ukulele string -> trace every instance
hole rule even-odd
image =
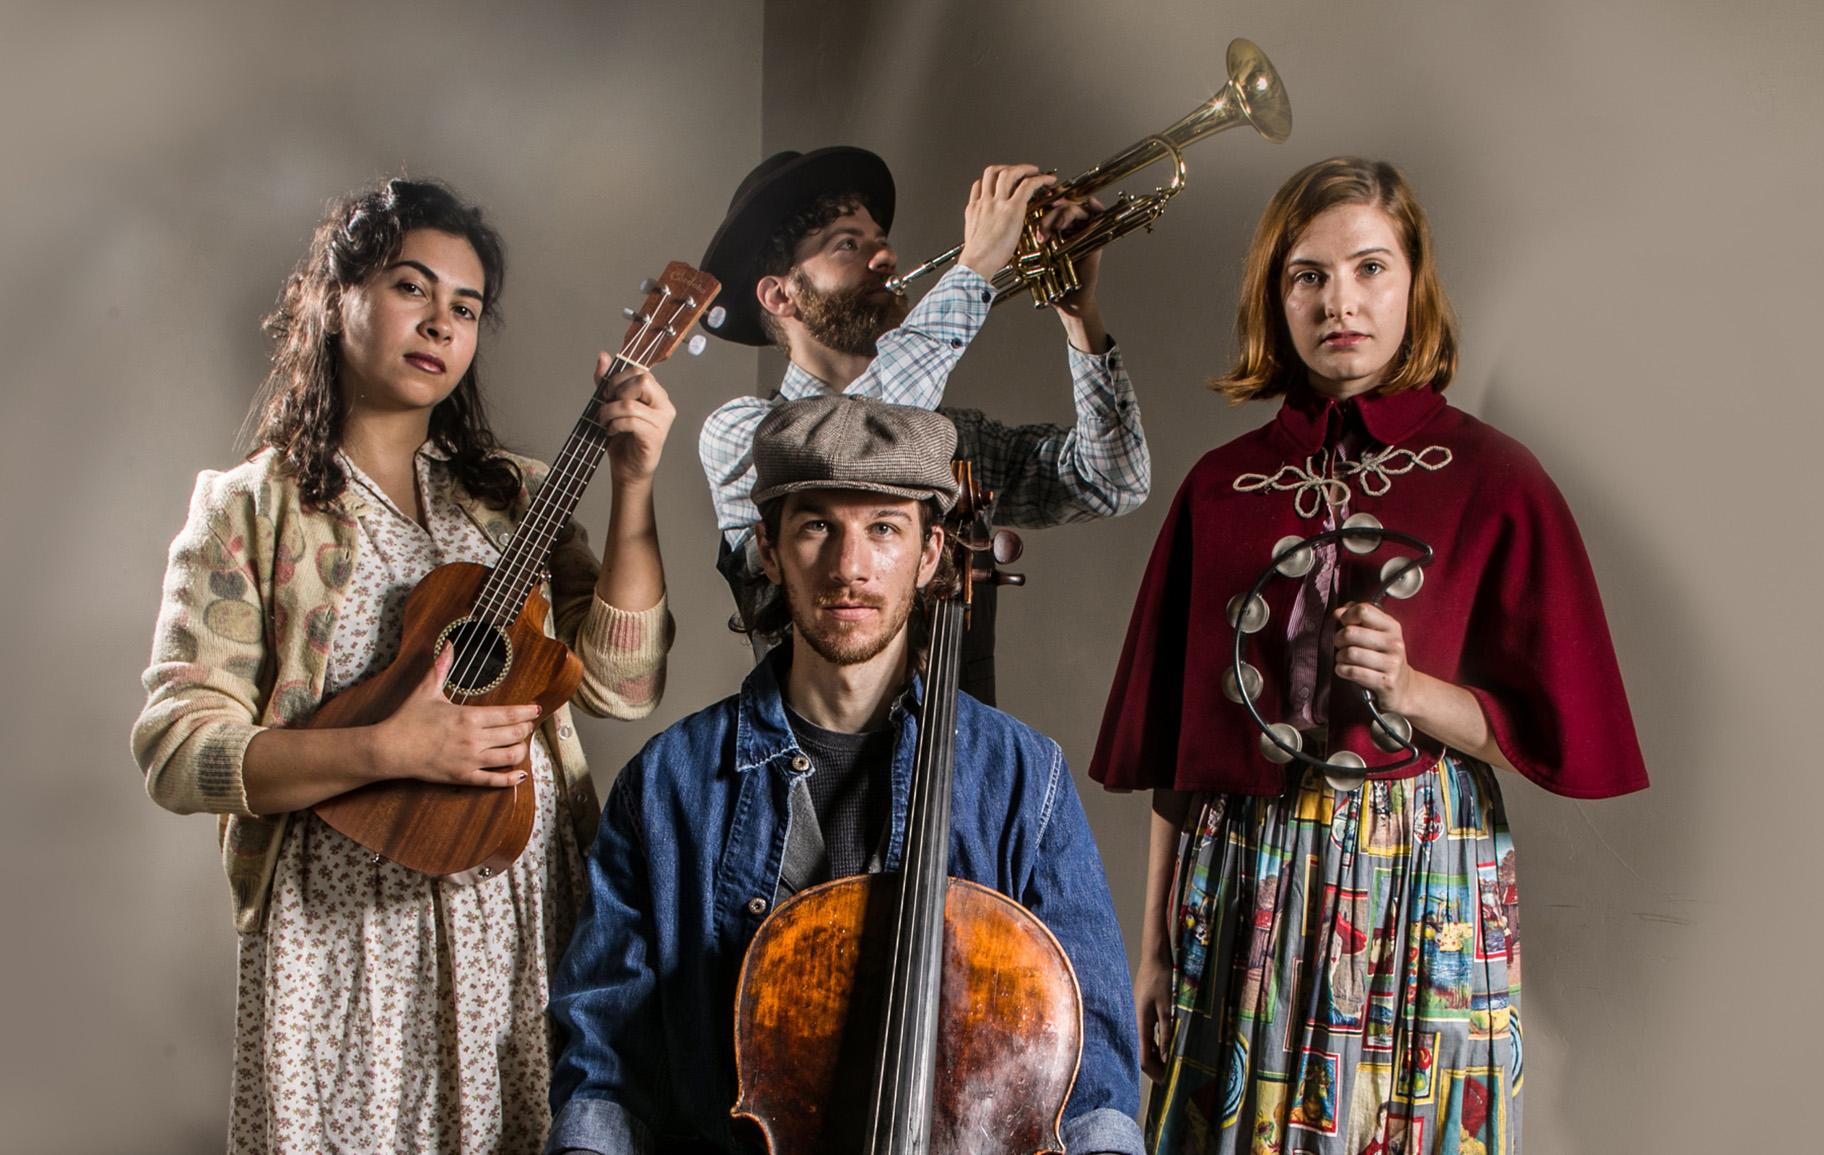
[[[565,520],[558,510],[571,505],[592,476],[608,440],[592,415],[605,399],[600,389],[617,370],[612,368],[603,378],[546,483],[563,500],[540,503],[509,545],[509,554],[484,596],[481,612],[501,619],[497,624],[508,624],[517,614],[524,597],[515,595],[529,577],[537,571]],[[628,340],[616,361],[626,368],[642,368],[670,333],[669,324],[688,307],[679,302],[664,328],[654,331],[655,318],[644,318],[644,327]]]
[[[504,626],[516,617],[521,598],[513,597],[517,586],[523,586],[543,562],[551,540],[563,524],[557,510],[574,503],[594,469],[583,457],[595,450],[597,426],[591,415],[602,403],[602,385],[616,370],[610,369],[599,382],[583,416],[577,420],[545,483],[545,491],[554,497],[538,503],[507,546],[507,552],[476,609],[494,624]],[[625,349],[617,355],[617,363],[627,363],[629,350],[639,338],[630,338]]]
[[[534,567],[523,559],[541,556],[536,543],[540,535],[540,520],[552,499],[562,502],[573,495],[572,478],[579,452],[579,437],[583,433],[580,421],[546,481],[551,497],[535,506],[532,519],[525,523],[508,543],[506,561],[491,574],[471,616],[475,620],[500,629],[510,625],[511,618],[505,612],[514,605],[514,590],[534,574]],[[476,680],[492,649],[489,632],[478,630],[470,633],[458,648],[449,683],[455,687],[466,687]],[[452,701],[466,701],[480,692],[457,688],[450,696]]]
[[[596,469],[607,439],[591,415],[604,401],[601,386],[617,370],[613,368],[603,378],[547,480],[545,490],[555,498],[539,502],[508,546],[508,552],[477,606],[477,612],[498,626],[508,625],[518,614],[528,580],[537,573],[565,519],[560,511],[572,508]],[[614,360],[624,367],[645,368],[631,353],[652,326],[651,320]],[[663,338],[655,334],[642,353],[649,355]]]
[[[558,510],[574,506],[574,500],[587,485],[612,438],[592,416],[605,400],[599,387],[586,412],[579,420],[571,444],[577,451],[554,472],[548,484],[556,484],[563,501],[542,504],[522,530],[530,547],[515,551],[503,566],[501,604],[490,605],[487,612],[506,615],[504,622],[511,622],[524,598],[514,595],[513,587],[539,568],[566,519]],[[687,302],[676,302],[664,323],[649,317],[639,335],[630,339],[617,360],[625,368],[643,369],[673,332],[670,324],[691,307]],[[605,385],[616,370],[610,370],[601,383]]]
[[[556,500],[537,503],[532,518],[508,541],[506,564],[491,575],[470,618],[500,627],[510,624],[523,597],[514,598],[514,587],[524,584],[537,572],[563,519],[555,514],[560,507],[571,507],[592,475],[606,441],[595,441],[602,429],[591,417],[602,402],[602,387],[615,371],[612,367],[597,384],[587,411],[579,421],[546,482],[557,485]],[[484,668],[492,648],[491,639],[484,631],[473,631],[459,641],[444,688],[448,700],[463,705],[482,692],[465,688]],[[653,316],[644,317],[642,327],[627,340],[614,362],[624,365],[644,367],[636,353],[650,356],[662,343],[682,306],[655,332]],[[585,441],[595,458],[582,464]],[[516,547],[521,536],[527,536],[529,545],[522,550]],[[498,621],[509,608],[515,612]]]

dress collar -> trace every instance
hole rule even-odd
[[[1323,448],[1333,415],[1343,428],[1355,417],[1375,443],[1388,446],[1397,445],[1414,434],[1448,404],[1442,394],[1431,388],[1415,389],[1389,394],[1371,393],[1340,402],[1321,395],[1302,381],[1290,388],[1275,421],[1276,430],[1301,454],[1311,455]]]

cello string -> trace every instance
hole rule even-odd
[[[950,826],[949,815],[954,769],[954,739],[956,724],[956,688],[960,663],[961,608],[951,601],[939,608],[945,620],[944,659],[938,672],[941,684],[933,736],[934,767],[942,772],[932,774],[928,795],[930,806],[928,819],[938,844],[946,851],[942,870],[935,860],[927,865],[929,875],[924,881],[924,900],[921,907],[925,940],[922,947],[927,965],[918,1024],[916,1061],[935,1053],[941,1012],[940,997],[945,934],[948,881],[947,856]],[[919,1098],[914,1104],[914,1118],[921,1129],[930,1127],[932,1069],[928,1062],[919,1062]]]
[[[916,868],[922,856],[918,851],[927,836],[925,794],[929,773],[920,776],[907,834],[905,856],[899,881],[899,901],[889,966],[883,1043],[877,1068],[870,1124],[869,1149],[877,1152],[884,1120],[889,1131],[902,1116],[897,1096],[903,1073],[906,1037],[906,984],[909,980],[912,928],[917,912]],[[936,701],[936,688],[928,682],[918,735],[916,767],[930,768],[930,746],[934,727],[928,724]],[[933,654],[941,653],[944,619],[941,612],[933,615],[930,648]]]
[[[896,1015],[892,1057],[893,1079],[881,1095],[889,1128],[929,1128],[931,1056],[934,1052],[938,1014],[936,977],[941,974],[947,869],[939,869],[935,853],[922,853],[906,864],[894,964],[896,972],[903,957],[908,963],[891,987]],[[940,758],[954,732],[957,636],[962,614],[952,601],[935,607],[931,645],[932,665],[919,744],[925,771],[919,782],[916,836],[908,845],[927,852],[938,846],[947,861],[948,823],[944,816],[950,782],[949,760]]]

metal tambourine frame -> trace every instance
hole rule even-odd
[[[1335,541],[1353,553],[1367,555],[1391,540],[1414,550],[1416,555],[1390,558],[1382,568],[1380,581],[1369,603],[1378,606],[1388,595],[1402,600],[1418,592],[1423,580],[1423,568],[1435,557],[1431,546],[1414,536],[1386,529],[1371,514],[1359,513],[1348,518],[1340,528],[1301,539],[1290,535],[1275,543],[1272,559],[1246,594],[1231,598],[1225,614],[1234,632],[1231,664],[1223,679],[1223,694],[1245,708],[1261,733],[1261,755],[1280,765],[1296,761],[1323,771],[1332,786],[1342,790],[1357,789],[1369,774],[1365,760],[1352,751],[1341,751],[1324,760],[1304,751],[1302,734],[1287,722],[1268,723],[1254,703],[1262,685],[1262,674],[1242,658],[1243,639],[1265,627],[1270,613],[1261,592],[1276,575],[1302,579],[1316,563],[1316,547]],[[1370,731],[1377,746],[1390,753],[1405,752],[1401,761],[1375,768],[1377,772],[1406,767],[1424,755],[1413,741],[1411,721],[1394,711],[1382,711],[1367,687],[1356,687],[1371,716]]]

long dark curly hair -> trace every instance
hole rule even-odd
[[[338,381],[340,364],[338,323],[343,292],[396,260],[408,232],[430,228],[465,239],[477,254],[484,273],[482,317],[491,327],[499,323],[497,300],[504,280],[505,260],[501,240],[479,211],[438,182],[395,179],[335,200],[281,291],[277,307],[262,323],[274,343],[270,370],[247,418],[246,439],[254,448],[271,447],[281,456],[284,469],[296,479],[306,508],[317,508],[341,495],[349,480],[337,460],[347,414]],[[477,357],[452,393],[432,410],[429,440],[449,457],[451,469],[466,490],[493,508],[505,508],[517,494],[521,481],[517,468],[496,453],[500,447],[486,417],[480,391]]]

